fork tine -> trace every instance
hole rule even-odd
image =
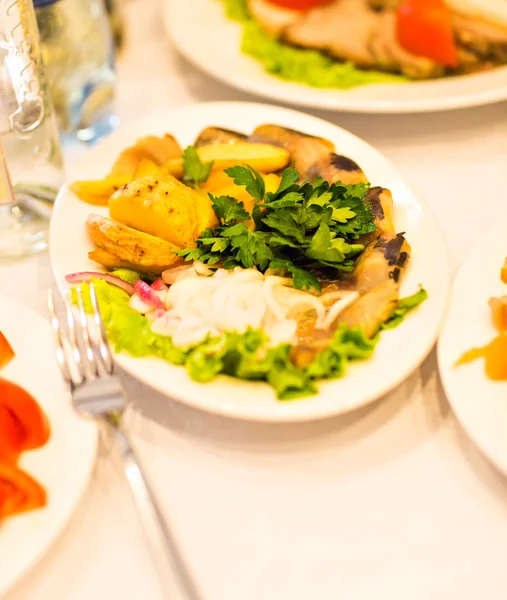
[[[64,297],[64,303],[66,312],[66,316],[68,328],[68,339],[73,360],[80,377],[80,381],[76,383],[77,385],[85,380],[86,376],[86,371],[84,367],[84,362],[82,359],[81,351],[78,345],[75,328],[75,321],[71,303],[70,292],[67,292]],[[70,365],[68,370],[71,372]]]
[[[83,380],[77,380],[73,374],[69,361],[68,354],[65,348],[64,337],[56,312],[53,293],[51,289],[48,292],[48,307],[51,319],[51,322],[54,335],[55,350],[57,362],[63,377],[66,382],[77,386]]]
[[[57,362],[63,377],[66,382],[70,383],[71,381],[70,371],[67,364],[66,357],[63,345],[61,331],[55,308],[53,293],[51,289],[48,292],[48,305],[54,337],[55,349]]]
[[[89,287],[90,291],[90,296],[93,309],[93,319],[95,324],[95,328],[99,337],[98,342],[98,346],[103,366],[108,374],[112,374],[114,369],[114,365],[103,322],[100,312],[100,310],[95,289],[93,282],[91,282]]]
[[[99,368],[95,356],[91,341],[91,337],[89,329],[88,319],[85,311],[83,299],[82,288],[81,286],[76,286],[76,291],[78,303],[80,326],[81,324],[81,334],[87,358],[87,370],[89,370],[93,376],[97,376],[99,373]]]

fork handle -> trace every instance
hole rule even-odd
[[[163,516],[137,456],[127,434],[114,422],[114,438],[123,460],[123,465],[153,556],[166,593],[171,586],[169,582],[175,580],[185,600],[200,600],[200,597],[189,573],[180,555],[174,538]]]

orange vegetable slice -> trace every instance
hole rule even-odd
[[[14,358],[15,354],[12,348],[6,338],[2,332],[0,332],[0,369],[3,367]]]
[[[35,479],[20,469],[13,465],[0,463],[0,518],[43,507],[46,503],[46,492]]]
[[[35,400],[29,393],[19,386],[0,377],[0,405],[7,409],[11,415],[16,421],[21,433],[21,444],[20,451],[38,448],[42,446],[48,441],[50,434],[49,423],[44,413]]]

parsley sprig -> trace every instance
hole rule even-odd
[[[328,268],[344,271],[352,271],[355,259],[364,248],[362,244],[355,242],[361,235],[374,231],[373,215],[364,200],[368,189],[368,184],[348,185],[338,183],[330,184],[324,181],[298,184],[299,173],[291,168],[284,170],[277,192],[266,193],[263,178],[256,170],[248,166],[236,166],[225,170],[237,186],[244,186],[255,202],[253,210],[249,213],[242,202],[230,196],[210,197],[215,211],[220,220],[220,226],[203,232],[197,242],[197,247],[182,250],[177,254],[187,260],[199,260],[211,265],[221,263],[226,268],[241,266],[245,268],[258,267],[262,272],[269,268],[282,269],[293,275],[295,288],[301,289],[320,288],[318,281],[310,270]],[[255,231],[247,225],[255,223]]]
[[[199,156],[196,148],[192,146],[188,146],[183,152],[183,181],[188,185],[192,187],[199,187],[199,183],[204,182],[208,179],[210,173],[213,165],[213,161],[203,163]]]

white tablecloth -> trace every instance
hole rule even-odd
[[[132,381],[130,387],[136,405],[129,422],[147,469],[206,600],[369,600],[376,598],[394,600],[505,599],[507,592],[507,484],[465,439],[450,412],[436,373],[435,354],[393,394],[359,413],[318,423],[284,426],[249,424],[207,415],[174,403]],[[448,241],[454,269],[458,268],[506,202],[507,104],[443,114],[410,116],[366,116],[318,113],[357,134],[384,152],[424,194],[434,211]],[[13,600],[163,600],[120,466],[109,458],[109,449],[102,448],[89,489],[69,527],[41,562],[6,598]],[[253,99],[208,78],[179,57],[162,31],[158,0],[137,0],[127,3],[128,44],[119,66],[119,112],[124,123],[164,107],[209,100]],[[46,315],[46,289],[53,283],[47,254],[19,262],[0,265],[1,290]]]

